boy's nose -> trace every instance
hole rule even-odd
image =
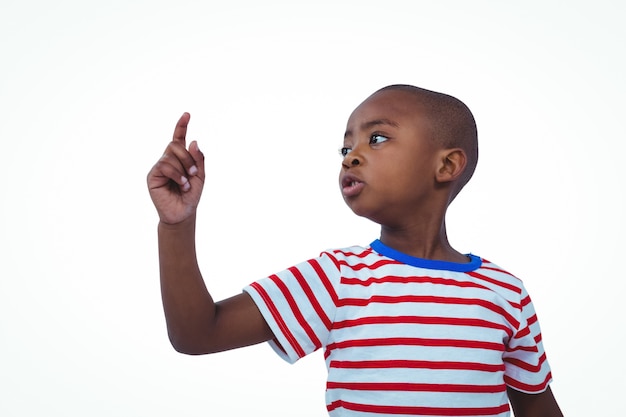
[[[357,166],[361,164],[361,162],[357,155],[352,154],[355,152],[350,152],[344,159],[342,163],[345,168],[353,167]]]

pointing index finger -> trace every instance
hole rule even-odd
[[[173,141],[181,144],[185,147],[186,141],[186,136],[187,128],[190,118],[190,113],[185,112],[180,118],[177,123],[175,129],[173,136]]]

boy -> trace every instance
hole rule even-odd
[[[530,300],[520,280],[480,257],[458,253],[447,241],[445,222],[446,208],[472,176],[478,157],[476,125],[469,109],[454,97],[406,85],[392,85],[377,91],[356,108],[349,119],[341,153],[343,157],[339,181],[344,200],[355,213],[382,225],[380,238],[367,247],[355,247],[324,252],[320,256],[248,286],[243,293],[215,304],[206,288],[197,264],[195,249],[195,216],[205,177],[204,158],[195,141],[186,148],[185,137],[190,115],[184,114],[176,126],[174,138],[148,176],[148,188],[159,215],[159,248],[162,295],[169,337],[176,350],[189,354],[211,353],[268,341],[280,356],[291,362],[323,346],[328,370],[326,401],[330,416],[412,415],[417,416],[509,416],[509,401],[517,417],[562,416],[549,387],[551,376],[542,346],[539,326]]]

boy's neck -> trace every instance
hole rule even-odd
[[[468,261],[467,257],[454,249],[449,243],[447,237],[445,222],[442,222],[440,227],[436,229],[429,229],[428,227],[418,226],[409,227],[402,229],[396,229],[384,226],[381,227],[381,235],[380,239],[383,244],[396,250],[411,256],[424,259],[462,263]]]

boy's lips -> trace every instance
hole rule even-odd
[[[358,195],[364,187],[365,183],[355,176],[350,174],[346,174],[348,175],[343,176],[341,180],[341,184],[342,194],[346,197],[350,197]]]

